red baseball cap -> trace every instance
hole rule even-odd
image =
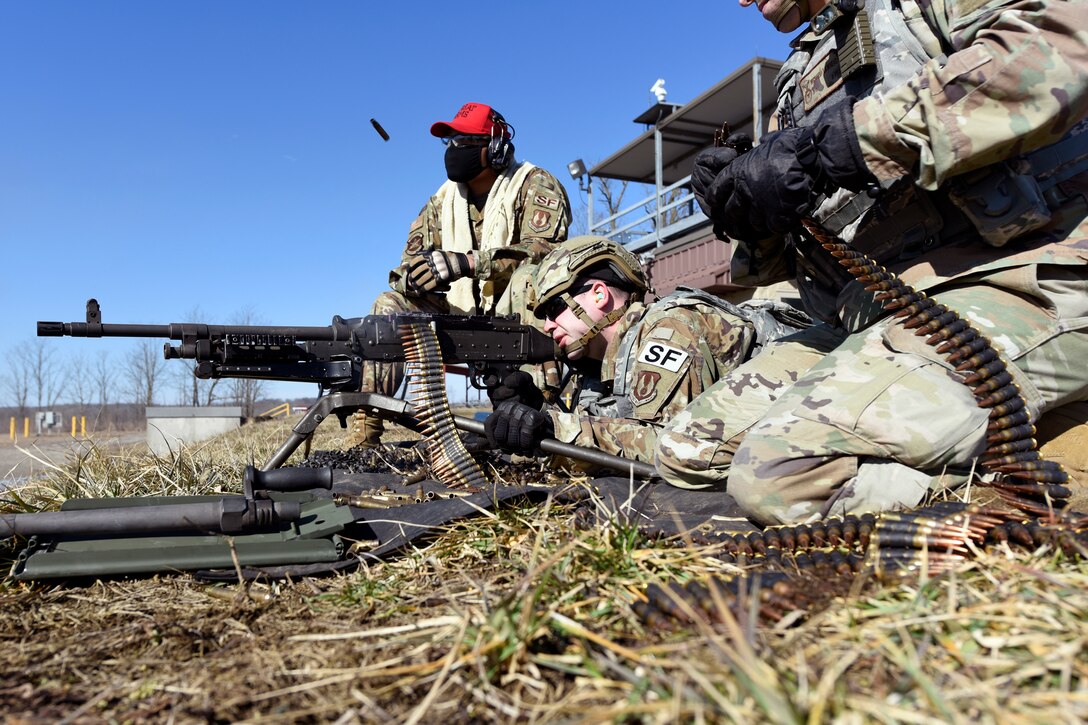
[[[492,135],[495,124],[494,117],[498,116],[504,137],[510,137],[510,131],[508,126],[501,116],[488,105],[476,103],[465,103],[450,122],[438,122],[433,124],[430,131],[433,136],[444,138],[457,134],[478,135]]]

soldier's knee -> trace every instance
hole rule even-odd
[[[378,295],[372,307],[371,314],[379,315],[398,314],[411,310],[414,306],[401,294],[393,291],[385,291]]]

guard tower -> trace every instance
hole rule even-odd
[[[714,134],[727,121],[731,131],[748,133],[756,140],[764,133],[775,106],[776,96],[773,81],[783,62],[757,56],[687,104],[679,105],[660,101],[633,120],[646,128],[638,137],[584,173],[592,177],[634,182],[653,186],[652,194],[603,219],[591,220],[588,233],[605,236],[650,259],[650,276],[659,295],[667,294],[680,285],[702,288],[727,297],[745,298],[744,290],[733,284],[729,273],[730,245],[714,238],[709,219],[700,211],[689,186],[693,156],[713,143]],[[592,187],[589,183],[589,209],[593,208]]]

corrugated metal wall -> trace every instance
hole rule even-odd
[[[653,285],[659,297],[666,295],[681,285],[713,291],[722,291],[732,288],[729,265],[732,245],[708,235],[703,238],[684,242],[673,249],[664,248],[656,251],[649,271]]]

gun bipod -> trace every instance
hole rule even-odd
[[[327,395],[318,400],[295,426],[290,436],[261,469],[267,471],[280,467],[300,445],[309,438],[320,424],[331,415],[336,415],[344,427],[349,416],[358,410],[377,413],[418,432],[419,425],[415,417],[415,407],[406,401],[374,393],[350,392],[340,392]],[[603,466],[640,479],[651,479],[658,477],[652,465],[627,459],[597,450],[546,438],[539,446],[543,452]],[[454,416],[454,424],[459,430],[480,435],[484,434],[484,423],[460,416]]]

